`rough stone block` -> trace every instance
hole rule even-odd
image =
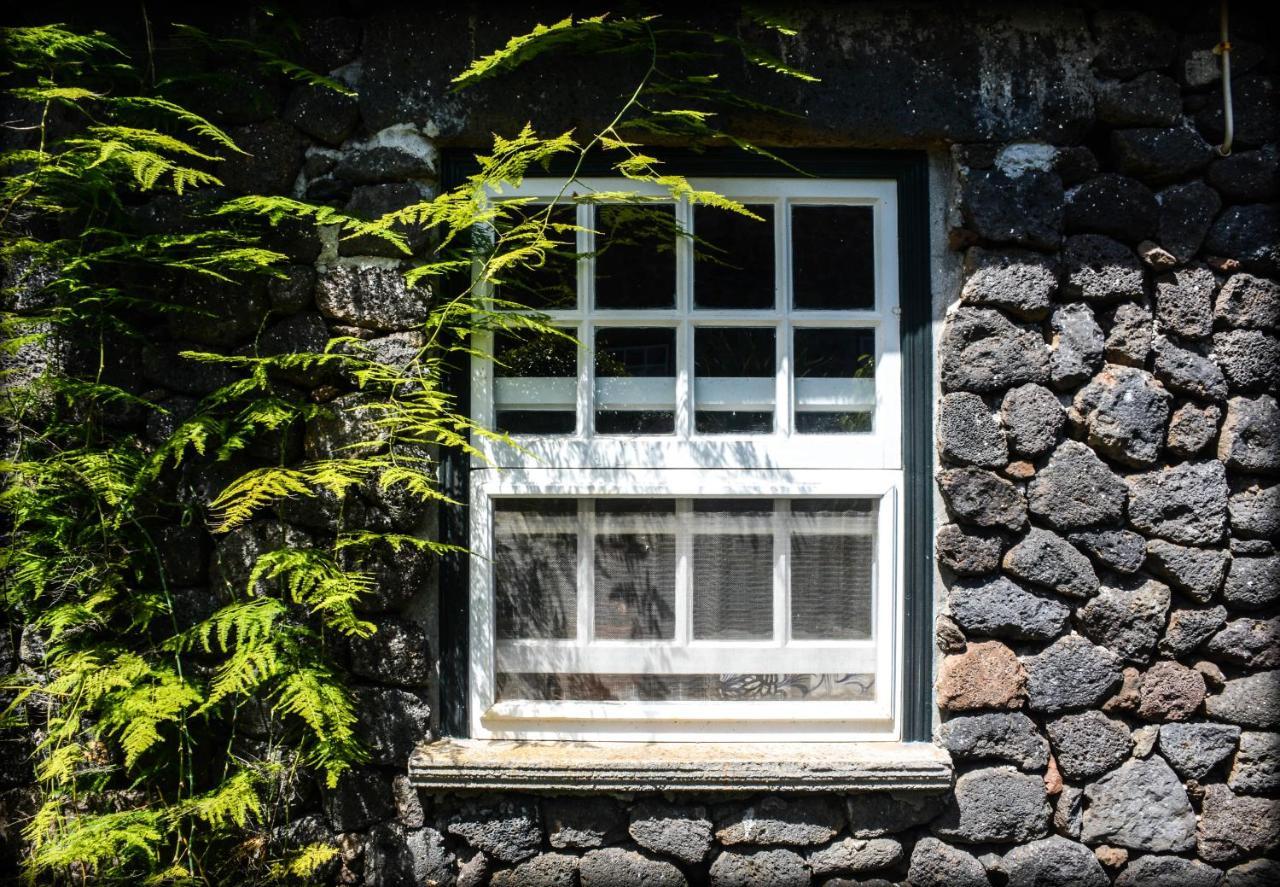
[[[936,835],[965,843],[1020,843],[1044,836],[1047,832],[1050,813],[1043,779],[1039,776],[1021,773],[1014,768],[1001,766],[970,771],[957,778],[951,804],[931,827]]]
[[[1176,775],[1162,759],[1154,757],[1146,760],[1131,761],[1085,787],[1086,807],[1084,813],[1082,839],[1088,843],[1106,843],[1148,853],[1177,853],[1191,849],[1195,844],[1196,818],[1185,789]]]
[[[1024,663],[1027,674],[1028,705],[1031,710],[1052,714],[1072,709],[1097,706],[1121,681],[1121,660],[1116,654],[1077,635],[1068,635],[1055,642],[1037,655],[1025,657]]]
[[[1037,731],[1035,723],[1024,714],[1017,712],[995,712],[987,714],[960,716],[944,722],[937,730],[937,741],[957,759],[968,760],[993,760],[1011,763],[1023,770],[1039,770],[1046,766],[1048,759],[1048,744]]]
[[[1128,522],[1140,532],[1184,545],[1213,545],[1225,539],[1227,523],[1227,499],[1229,492],[1222,463],[1214,461],[1187,463],[1126,478],[1129,489]]]
[[[941,372],[944,388],[949,391],[971,391],[981,393],[995,393],[1023,383],[1047,381],[1049,374],[1047,349],[1039,330],[1013,321],[994,309],[969,308],[961,306],[948,320],[939,345]]]
[[[1031,513],[1058,530],[1080,529],[1100,524],[1113,524],[1123,516],[1128,487],[1086,445],[1073,441],[1065,441],[1058,446],[1046,467],[1039,471],[1028,487],[1028,508]]]
[[[995,251],[977,247],[967,250],[965,262],[967,277],[961,292],[961,300],[964,304],[1002,309],[1025,320],[1037,320],[1046,317],[1058,288],[1058,276],[1056,264],[1049,256],[1029,250],[1011,250]]]

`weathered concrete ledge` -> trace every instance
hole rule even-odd
[[[953,768],[948,752],[929,743],[609,743],[500,741],[442,739],[419,745],[408,763],[409,779],[419,788],[441,790],[520,790],[566,792],[733,792],[754,791],[787,792],[946,791],[952,786]]]

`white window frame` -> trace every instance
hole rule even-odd
[[[705,310],[692,308],[693,246],[681,237],[676,250],[676,304],[674,309],[597,310],[593,308],[593,260],[580,258],[577,309],[545,312],[556,324],[570,327],[587,348],[594,346],[592,323],[611,326],[665,326],[677,329],[675,434],[628,436],[592,434],[595,390],[594,359],[580,353],[574,386],[575,432],[570,435],[512,435],[516,446],[477,437],[470,484],[471,583],[468,693],[471,737],[480,739],[777,741],[898,740],[901,734],[903,606],[901,363],[897,271],[897,188],[893,179],[693,179],[694,188],[714,190],[745,203],[774,204],[775,306],[772,310]],[[497,641],[492,559],[494,501],[505,497],[624,497],[858,497],[878,500],[871,641],[785,641],[790,610],[789,576],[775,577],[774,635],[771,641],[692,641],[688,636],[689,589],[676,582],[677,640],[685,645],[683,672],[716,664],[721,672],[754,671],[737,663],[772,664],[771,673],[855,671],[846,664],[873,665],[876,680],[871,701],[563,702],[495,701],[498,663],[552,671],[556,658],[587,671],[660,671],[672,652],[668,642],[591,640],[591,594],[578,590],[578,632],[568,641]],[[790,205],[866,205],[873,208],[875,303],[871,310],[791,310]],[[764,326],[777,329],[772,433],[695,435],[693,330],[699,326]],[[792,328],[869,328],[876,331],[873,431],[853,434],[801,434],[793,431]],[[493,428],[495,383],[492,361],[477,356],[471,366],[473,415],[481,425]],[[661,198],[665,192],[612,178],[587,178],[574,183],[569,195],[626,189]],[[551,200],[561,193],[563,179],[530,179],[498,196]],[[594,250],[589,204],[578,204],[577,252],[585,256]],[[680,229],[693,231],[693,208],[684,200],[674,204]],[[476,351],[490,354],[492,336],[479,337]],[[529,395],[533,401],[547,396],[545,386]],[[790,570],[784,555],[774,570]]]

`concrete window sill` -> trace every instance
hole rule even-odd
[[[927,743],[603,743],[441,739],[419,745],[407,766],[411,783],[423,789],[567,792],[794,792],[945,791],[952,785],[953,767],[947,751]]]

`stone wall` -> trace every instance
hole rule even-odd
[[[828,82],[794,97],[807,120],[765,132],[772,143],[950,148],[954,187],[948,243],[964,259],[965,275],[937,342],[940,513],[936,547],[941,577],[937,739],[957,762],[955,790],[939,795],[641,797],[423,794],[410,787],[404,769],[412,745],[430,734],[436,673],[433,562],[405,550],[362,565],[381,580],[367,611],[380,630],[348,651],[371,762],[331,790],[302,790],[280,841],[336,840],[343,853],[324,875],[342,884],[649,885],[857,884],[970,885],[1257,885],[1280,882],[1280,682],[1280,555],[1280,338],[1280,166],[1277,159],[1276,43],[1240,9],[1234,49],[1236,152],[1224,159],[1213,152],[1222,129],[1212,4],[1163,5],[1150,12],[1027,4],[977,8],[854,4],[807,10],[792,60],[824,73]],[[252,156],[224,173],[229,190],[288,193],[373,216],[435,193],[441,145],[483,145],[489,130],[521,125],[504,107],[536,105],[551,119],[577,114],[601,87],[552,67],[504,106],[501,92],[446,97],[441,84],[473,55],[529,24],[518,16],[388,5],[369,15],[304,18],[312,64],[358,87],[360,99],[248,79],[238,93],[202,98]],[[276,244],[294,259],[287,278],[254,291],[186,293],[191,299],[238,299],[243,322],[213,329],[174,324],[173,341],[143,354],[137,370],[175,416],[222,381],[218,370],[176,357],[189,343],[236,348],[255,340],[265,353],[319,348],[330,335],[353,335],[389,358],[415,342],[422,307],[400,282],[395,259],[370,242],[337,240],[284,228]],[[324,506],[287,508],[217,542],[176,529],[171,540],[192,617],[246,571],[264,545],[333,532],[333,512]],[[278,444],[298,458],[331,452],[348,438],[341,408],[360,396],[322,375],[299,374],[292,394],[334,406],[335,415]],[[432,519],[368,489],[357,502],[367,526],[429,533]],[[12,651],[0,631],[4,666],[39,669],[40,640],[28,631]],[[157,229],[179,223],[179,208],[152,206]],[[23,779],[6,754],[0,780]],[[731,72],[743,90],[758,85],[748,73]]]

